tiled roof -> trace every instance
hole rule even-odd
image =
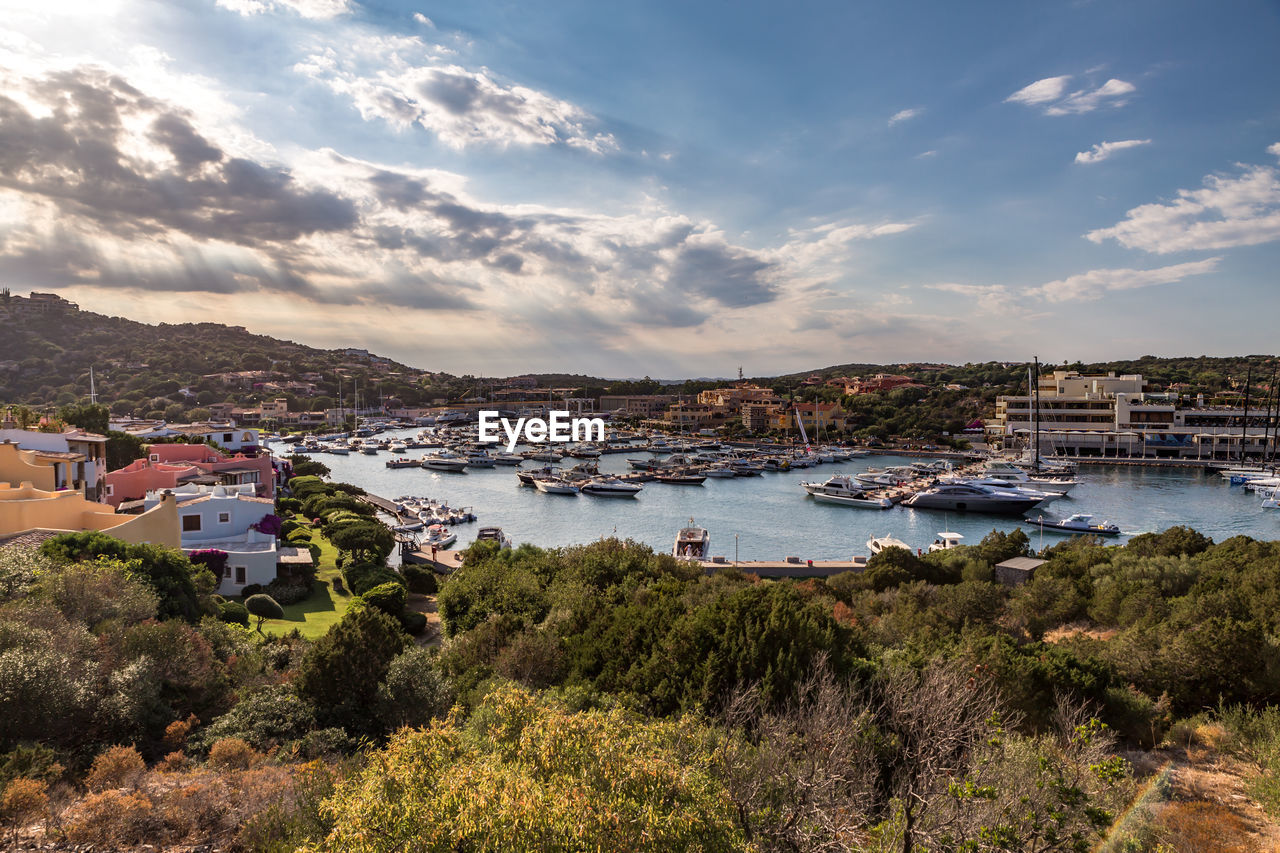
[[[40,529],[35,529],[27,531],[0,536],[0,548],[15,546],[37,547],[47,540],[59,535],[65,531],[59,531]]]

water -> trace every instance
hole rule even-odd
[[[386,499],[413,494],[443,501],[454,507],[472,506],[479,522],[455,526],[459,549],[472,542],[479,526],[499,526],[516,542],[549,547],[585,543],[607,536],[635,539],[663,552],[670,551],[676,532],[692,518],[710,533],[712,554],[744,560],[777,560],[790,555],[805,559],[848,560],[855,555],[867,556],[867,539],[891,534],[915,547],[926,548],[943,529],[961,533],[971,545],[993,530],[1024,529],[1036,548],[1062,540],[1062,535],[1041,532],[1012,518],[894,507],[888,510],[859,509],[816,502],[801,489],[799,481],[823,481],[835,473],[854,474],[870,468],[918,461],[894,456],[880,456],[749,478],[707,479],[702,486],[680,486],[649,482],[635,499],[548,495],[520,485],[511,466],[469,470],[462,475],[415,468],[386,469],[386,452],[374,456],[318,454],[314,457],[329,467],[335,480],[350,482]],[[1266,540],[1280,538],[1280,510],[1260,508],[1261,497],[1223,480],[1217,472],[1136,466],[1082,465],[1072,494],[1047,506],[1044,517],[1059,519],[1081,511],[1118,525],[1124,533],[1112,542],[1182,524],[1219,540],[1242,534]],[[598,461],[602,474],[627,472],[627,458],[650,458],[647,452],[605,455]],[[392,435],[413,436],[414,429]]]

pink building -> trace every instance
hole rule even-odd
[[[203,481],[207,484],[239,485],[253,484],[258,497],[274,499],[275,481],[271,458],[265,455],[251,457],[240,454],[228,456],[205,444],[152,444],[147,447],[148,458],[136,460],[128,466],[106,474],[107,502],[117,507],[123,501],[143,498],[148,491],[173,488],[182,483]]]

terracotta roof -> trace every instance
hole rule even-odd
[[[64,451],[58,451],[34,450],[38,457],[71,460],[81,460],[85,459],[84,454],[76,452]]]
[[[64,531],[57,531],[41,529],[33,529],[28,531],[0,536],[0,548],[9,547],[37,547],[45,541],[61,534]]]

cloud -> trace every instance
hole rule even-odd
[[[216,0],[217,6],[246,15],[254,15],[286,8],[304,18],[325,20],[351,12],[349,0]]]
[[[420,24],[431,28],[435,28],[435,24],[429,17],[422,13],[418,12],[413,14],[413,19]]]
[[[1059,99],[1065,91],[1070,80],[1070,75],[1042,79],[1026,86],[1006,98],[1006,102],[1022,103],[1031,106],[1043,104]]]
[[[1190,276],[1206,274],[1216,271],[1221,258],[1215,257],[1204,260],[1145,270],[1127,269],[1105,269],[1093,270],[1060,280],[1047,283],[1029,292],[1053,303],[1073,301],[1093,301],[1108,292],[1141,288],[1178,282]]]
[[[561,145],[600,154],[619,148],[612,134],[594,129],[595,119],[579,106],[531,88],[497,80],[487,68],[470,69],[443,60],[450,51],[427,44],[415,37],[363,37],[340,49],[329,46],[295,65],[293,69],[348,97],[365,120],[381,120],[402,129],[416,124],[436,135],[443,143],[457,150],[480,144],[503,146]]]
[[[1074,161],[1079,164],[1091,164],[1101,162],[1109,158],[1114,152],[1140,146],[1151,144],[1151,139],[1139,139],[1110,142],[1106,141],[1092,146],[1091,150],[1077,153]]]
[[[1010,294],[1008,289],[1002,285],[977,285],[954,283],[941,283],[927,286],[927,289],[960,295],[973,302],[979,310],[985,313],[1000,313],[1009,306]]]
[[[1085,237],[1096,244],[1113,238],[1123,246],[1160,254],[1192,250],[1211,250],[1261,244],[1280,240],[1280,170],[1272,166],[1239,164],[1242,172],[1235,176],[1211,175],[1204,178],[1204,187],[1197,190],[1180,189],[1174,201],[1141,205],[1128,211],[1124,220],[1113,226],[1088,232]],[[1280,142],[1267,148],[1269,152],[1280,158]]]
[[[1093,89],[1087,87],[1069,92],[1068,85],[1072,78],[1071,74],[1039,80],[1019,90],[1006,98],[1006,102],[1019,103],[1033,107],[1043,107],[1044,114],[1056,116],[1087,113],[1106,105],[1117,107],[1127,104],[1128,96],[1137,90],[1133,84],[1114,78]]]
[[[909,108],[898,111],[888,121],[888,125],[891,126],[918,116],[924,111],[919,108]]]

